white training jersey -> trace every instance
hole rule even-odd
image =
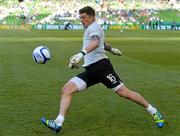
[[[89,27],[85,30],[83,38],[83,49],[84,49],[88,46],[89,46],[90,41],[92,36],[96,35],[99,36],[100,40],[98,47],[94,50],[90,52],[84,56],[84,62],[83,66],[85,67],[100,60],[104,58],[109,58],[105,55],[104,44],[104,32],[100,25],[95,22],[88,26]]]

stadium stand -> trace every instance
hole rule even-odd
[[[91,6],[95,8],[97,12],[97,17],[98,23],[105,25],[133,25],[131,24],[140,25],[145,25],[147,29],[154,29],[158,28],[161,29],[161,25],[164,24],[170,25],[175,21],[177,26],[180,26],[180,0],[142,0],[140,3],[139,0],[66,0],[62,1],[56,0],[45,0],[47,1],[39,0],[25,0],[20,2],[13,0],[1,0],[0,11],[0,24],[9,25],[15,25],[28,24],[32,25],[41,24],[58,24],[62,25],[67,23],[74,24],[80,24],[78,13],[79,9],[87,5]]]

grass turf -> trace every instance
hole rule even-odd
[[[177,136],[180,131],[180,51],[180,31],[126,31],[122,33],[117,31],[106,31],[107,40],[115,47],[120,48],[124,54],[122,58],[107,53],[111,60],[117,72],[125,83],[130,89],[136,90],[140,93],[163,113],[166,121],[165,127],[161,129],[157,128],[152,120],[151,116],[141,107],[127,100],[120,98],[100,84],[89,88],[88,91],[74,95],[71,107],[69,111],[61,133],[56,135],[67,136],[104,136],[108,135],[115,136],[136,136],[140,135],[145,136]],[[72,77],[83,70],[83,68],[76,70],[70,70],[67,68],[69,57],[80,51],[82,43],[82,31],[35,31],[31,32],[21,31],[1,31],[0,32],[0,99],[1,103],[0,110],[0,135],[5,136],[36,136],[53,135],[55,134],[43,126],[40,122],[40,117],[44,116],[52,119],[56,117],[59,109],[59,100],[60,88]],[[51,49],[52,55],[51,61],[44,65],[35,64],[31,58],[31,54],[34,48],[41,44],[45,44]]]

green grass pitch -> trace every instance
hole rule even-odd
[[[107,53],[116,71],[124,82],[130,89],[135,90],[142,94],[147,100],[158,108],[164,116],[166,121],[165,127],[161,129],[157,128],[149,114],[141,107],[129,101],[119,97],[110,90],[99,84],[90,88],[85,92],[74,95],[71,107],[67,115],[62,131],[56,135],[67,136],[178,136],[180,133],[180,31],[126,31],[122,33],[118,31],[106,31],[106,40],[110,42],[113,46],[121,49],[125,56],[120,57]],[[60,90],[64,83],[72,77],[83,70],[83,68],[75,70],[67,69],[69,58],[73,55],[77,53],[81,50],[82,42],[82,31],[34,31],[30,32],[24,31],[5,31],[1,30],[0,33],[0,136],[49,136],[55,134],[40,123],[40,118],[44,116],[53,119],[57,116],[59,108]],[[43,65],[35,64],[31,57],[33,49],[40,44],[48,45],[52,53],[52,58],[47,64]]]

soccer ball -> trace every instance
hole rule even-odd
[[[50,61],[51,55],[50,50],[46,47],[44,46],[39,46],[35,48],[32,54],[32,57],[35,62],[39,64],[45,64],[49,59]]]

